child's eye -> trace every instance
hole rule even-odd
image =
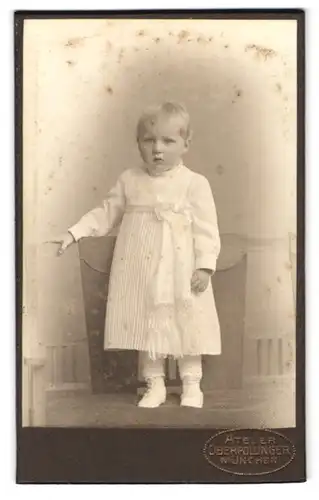
[[[169,138],[165,138],[164,141],[165,144],[168,144],[175,143],[175,140]]]

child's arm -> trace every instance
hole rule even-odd
[[[220,238],[219,234],[217,216],[215,204],[209,182],[204,176],[196,176],[190,188],[189,196],[192,209],[192,214],[193,222],[192,226],[193,230],[193,240],[195,256],[195,272],[199,270],[203,271],[207,274],[215,272],[217,259],[220,252]],[[194,277],[193,282],[198,282],[198,276],[203,274],[198,272]],[[198,283],[199,289],[201,291],[200,283]]]
[[[52,240],[52,242],[61,244],[57,255],[61,255],[72,243],[76,242],[81,238],[93,236],[97,237],[107,235],[109,232],[120,224],[125,208],[125,196],[123,180],[121,176],[113,188],[109,192],[101,207],[96,208],[86,214],[74,225],[68,229],[68,232]]]
[[[107,235],[110,231],[119,225],[122,219],[125,207],[125,196],[123,180],[121,176],[113,188],[109,191],[107,196],[102,205],[92,210],[83,216],[76,224],[69,228],[69,232],[73,235],[75,241],[85,237],[99,237]]]

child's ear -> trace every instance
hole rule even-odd
[[[192,135],[193,135],[191,131],[188,136],[185,140],[185,144],[186,150],[188,150],[192,140]]]

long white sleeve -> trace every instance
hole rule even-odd
[[[189,194],[193,217],[193,237],[195,256],[195,269],[205,269],[216,270],[216,262],[220,252],[221,247],[216,209],[210,185],[208,181],[204,176],[196,175],[190,187]]]
[[[125,195],[123,179],[120,177],[115,185],[108,193],[106,198],[103,202],[102,206],[92,210],[83,216],[76,224],[69,228],[69,232],[73,235],[75,241],[85,237],[100,237],[106,235],[120,224],[125,208]]]

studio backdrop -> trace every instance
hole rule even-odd
[[[23,253],[24,280],[23,301],[23,425],[73,425],[71,417],[63,421],[65,413],[57,412],[53,421],[49,406],[63,394],[88,394],[87,407],[90,395],[123,393],[136,394],[141,384],[137,353],[104,353],[102,349],[105,307],[112,254],[116,235],[83,241],[73,247],[61,258],[56,258],[56,248],[46,242],[72,225],[86,212],[100,203],[123,170],[141,164],[136,142],[136,122],[146,106],[168,100],[180,101],[187,106],[194,132],[193,142],[184,162],[193,170],[206,176],[210,182],[217,208],[222,249],[213,283],[222,330],[223,355],[204,360],[204,390],[213,396],[212,408],[222,401],[225,407],[238,410],[231,419],[231,424],[282,427],[295,426],[294,386],[295,370],[296,194],[296,57],[297,23],[292,20],[174,20],[92,19],[36,20],[25,20],[23,56],[23,228],[24,232]],[[173,393],[177,376],[175,362],[168,360],[167,375]],[[248,411],[245,422],[239,416],[258,394],[261,411]]]

